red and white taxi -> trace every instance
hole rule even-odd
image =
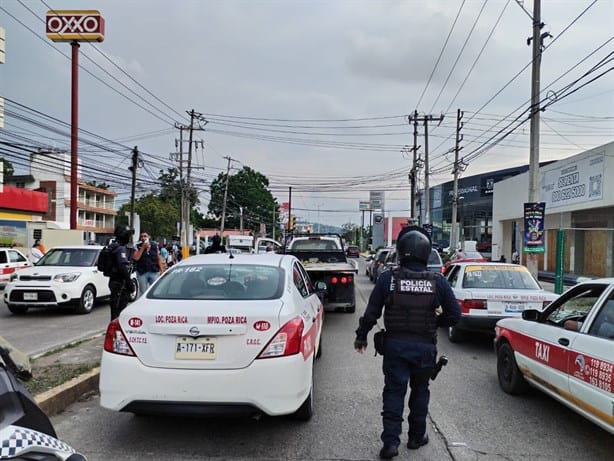
[[[477,332],[493,334],[495,325],[498,320],[509,317],[520,317],[522,312],[526,309],[542,309],[558,296],[553,293],[543,290],[525,266],[514,264],[479,262],[453,263],[445,274],[461,307],[461,319],[456,325],[448,329],[449,341],[456,342],[462,341],[468,332]]]
[[[100,378],[100,400],[102,406],[113,410],[141,413],[204,414],[255,414],[280,415],[293,414],[297,419],[308,420],[313,412],[313,376],[314,358],[320,354],[323,314],[322,303],[300,261],[293,256],[270,253],[264,254],[216,254],[193,256],[174,266],[158,279],[142,297],[128,307],[108,327],[102,356]]]
[[[614,278],[587,281],[570,288],[542,312],[535,310],[524,311],[521,319],[505,319],[497,322],[495,345],[497,356],[497,371],[499,383],[502,389],[509,394],[519,394],[527,390],[529,384],[558,400],[607,431],[614,434]]]

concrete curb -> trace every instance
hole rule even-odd
[[[100,367],[97,367],[54,388],[35,396],[34,399],[46,415],[50,417],[62,412],[70,405],[79,400],[82,396],[98,391]]]

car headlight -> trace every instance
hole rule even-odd
[[[71,273],[59,274],[55,275],[53,279],[54,281],[64,283],[68,283],[73,282],[78,279],[81,274],[77,272],[73,273]]]

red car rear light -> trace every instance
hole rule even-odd
[[[0,269],[1,272],[0,273],[4,275],[5,274],[10,274],[14,272],[15,272],[15,268],[10,267],[8,268],[4,268]]]
[[[460,300],[461,310],[462,313],[468,314],[471,309],[487,309],[487,301],[478,299],[470,299],[468,300]]]
[[[268,358],[295,355],[301,351],[304,324],[301,317],[296,317],[286,323],[270,341],[259,355],[258,358]]]
[[[353,277],[351,276],[342,276],[340,277],[335,276],[331,277],[331,283],[334,284],[340,283],[343,284],[353,283]]]
[[[124,334],[120,326],[118,319],[114,319],[109,324],[106,332],[104,344],[104,350],[107,352],[123,355],[132,356],[136,356]]]

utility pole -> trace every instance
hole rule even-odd
[[[430,224],[430,207],[429,180],[428,133],[428,123],[434,121],[440,122],[444,120],[444,115],[434,116],[430,114],[426,114],[423,116],[418,116],[418,112],[416,110],[413,115],[409,117],[409,121],[414,123],[414,176],[414,187],[416,182],[418,168],[420,168],[421,160],[417,156],[417,151],[420,146],[417,146],[417,124],[421,121],[424,125],[424,135],[425,139],[424,144],[424,157],[425,179],[425,197],[426,203],[424,224]],[[411,188],[414,193],[414,200],[412,200],[412,205],[415,200],[415,189]]]
[[[541,33],[544,23],[541,22],[541,0],[534,0],[533,4],[532,31],[532,37],[527,40],[527,44],[532,44],[532,73],[530,123],[530,149],[529,172],[529,181],[528,202],[534,203],[539,201],[538,187],[539,181],[539,151],[540,129],[540,102],[539,98],[540,90],[540,76],[541,58],[543,46],[543,40],[551,35],[548,33]],[[533,276],[537,279],[538,271],[538,264],[537,255],[529,252],[527,260],[527,267]]]
[[[223,203],[222,210],[222,216],[220,233],[220,237],[223,239],[224,228],[225,226],[226,208],[227,204],[228,186],[229,178],[230,164],[233,159],[229,156],[224,157],[228,161],[226,177]]]
[[[136,174],[136,171],[139,164],[138,156],[139,154],[137,146],[135,146],[132,151],[132,164],[129,168],[132,174],[131,183],[131,188],[130,211],[130,221],[129,225],[134,229],[135,203]],[[132,241],[133,236],[131,236]]]
[[[191,179],[193,143],[193,131],[204,131],[204,126],[208,123],[201,113],[195,112],[193,108],[192,110],[187,112],[190,117],[190,122],[189,126],[176,126],[180,131],[180,151],[181,155],[180,166],[180,173],[182,173],[183,155],[183,142],[181,134],[184,128],[189,131],[189,139],[186,181],[184,182],[179,181],[182,186],[182,197],[181,208],[182,212],[181,227],[181,234],[182,258],[187,258],[189,255],[189,235],[190,221],[191,199]],[[198,121],[198,127],[194,126],[195,121]]]
[[[418,113],[415,109],[413,116],[409,116],[409,122],[413,124],[414,129],[413,134],[413,148],[411,149],[413,153],[413,161],[409,176],[410,182],[410,216],[415,220],[416,202],[416,190],[418,166],[418,159],[417,155],[418,149],[422,146],[418,146],[417,142],[418,136]]]
[[[459,143],[463,140],[463,136],[460,132],[463,126],[462,120],[464,113],[459,109],[457,109],[457,120],[455,146],[455,157],[453,171],[454,178],[453,185],[452,210],[450,244],[450,248],[456,251],[457,245],[457,240],[456,236],[457,230],[458,202],[459,202],[458,191],[458,184],[459,174],[466,168],[462,161],[459,162],[459,153],[462,148]]]

